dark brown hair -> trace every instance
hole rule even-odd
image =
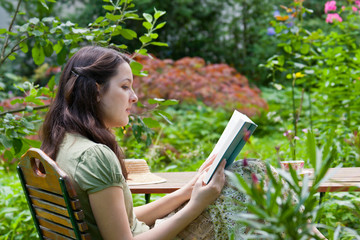
[[[130,59],[116,50],[97,46],[88,46],[82,48],[70,58],[62,72],[59,83],[57,94],[46,116],[40,133],[42,140],[42,144],[41,149],[53,159],[56,159],[59,147],[63,140],[66,132],[77,133],[97,143],[103,144],[109,147],[116,155],[120,163],[124,177],[127,178],[127,174],[124,162],[124,156],[116,141],[114,134],[107,128],[101,118],[100,106],[98,102],[99,91],[97,85],[99,85],[103,92],[107,91],[110,78],[117,74],[118,66],[125,62],[130,63]]]

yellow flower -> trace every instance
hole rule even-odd
[[[285,16],[278,16],[274,17],[277,19],[275,20],[281,21],[285,21],[289,19],[289,16],[287,15]]]
[[[305,76],[305,74],[300,73],[302,72],[299,72],[295,73],[295,78],[301,78]]]

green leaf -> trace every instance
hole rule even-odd
[[[284,51],[288,53],[291,53],[292,51],[292,47],[288,45],[285,45],[284,47]]]
[[[151,42],[150,44],[158,46],[164,46],[168,47],[168,44],[167,43],[159,42]]]
[[[52,76],[47,85],[48,85],[48,86],[51,92],[52,90],[53,92],[55,85],[55,76]]]
[[[163,102],[166,100],[164,99],[159,98],[155,98],[153,99],[149,99],[148,102],[150,104],[160,104],[158,103]]]
[[[140,54],[142,55],[145,55],[146,57],[147,53],[147,49],[143,49],[145,48],[139,50],[138,48],[135,52]]]
[[[163,23],[159,23],[155,28],[155,29],[159,29],[163,27],[166,23],[167,22],[161,22]]]
[[[38,36],[42,36],[43,34],[44,33],[38,30],[35,30],[31,32],[31,34],[38,37]]]
[[[29,49],[28,48],[27,42],[23,41],[25,42],[21,42],[19,45],[21,49],[22,52],[27,53]]]
[[[94,23],[99,23],[105,19],[102,15],[101,17],[98,17],[95,21]]]
[[[58,53],[57,57],[57,61],[59,65],[61,65],[65,63],[65,61],[67,54],[66,48],[63,47],[59,53]]]
[[[45,59],[45,56],[43,48],[39,45],[41,44],[37,44],[33,47],[32,52],[32,56],[35,63],[35,64],[39,65],[43,63]]]
[[[166,100],[161,98],[156,98],[152,99],[149,99],[148,102],[150,104],[157,104],[167,106],[171,105],[175,105],[178,104],[179,101],[175,99],[170,99]]]
[[[310,130],[307,134],[307,151],[308,157],[310,161],[311,166],[313,167],[316,172],[316,144],[314,134]]]
[[[53,48],[57,55],[58,54],[59,54],[63,47],[63,45],[62,41],[58,41],[54,46]]]
[[[174,105],[178,104],[179,101],[175,99],[170,99],[163,102],[160,102],[160,105],[169,106],[170,105]]]
[[[48,41],[48,43],[44,48],[44,52],[46,57],[50,57],[54,51],[53,49],[53,45],[51,41]]]
[[[49,8],[46,3],[45,0],[40,0],[41,5],[47,10],[49,11]]]
[[[163,11],[159,11],[155,10],[154,18],[157,19],[162,16],[167,12]]]
[[[114,11],[115,9],[115,7],[111,5],[103,5],[102,7],[106,10],[110,11]]]
[[[115,15],[110,13],[106,13],[105,17],[110,20],[115,21],[116,21],[120,20],[122,16],[120,15]]]
[[[153,39],[157,39],[158,38],[158,34],[157,33],[154,33],[150,34],[150,37]]]
[[[137,37],[137,35],[135,31],[128,29],[122,29],[121,28],[120,33],[125,39],[132,40],[132,39]]]
[[[83,34],[89,32],[89,30],[85,28],[72,28],[72,32],[76,34]]]
[[[145,44],[151,41],[152,39],[151,38],[144,35],[145,36],[142,36],[138,39],[143,43],[141,44]]]
[[[151,118],[144,118],[142,119],[145,124],[150,128],[160,127],[160,123],[157,121]]]
[[[21,150],[23,144],[21,140],[17,138],[13,138],[15,139],[12,139],[13,145],[12,143],[14,150],[15,154],[19,153]]]
[[[173,117],[168,113],[164,111],[158,110],[154,112],[156,113],[156,114],[160,116],[166,121],[170,124],[173,124],[169,119]]]
[[[8,150],[7,149],[4,153],[4,159],[9,160],[13,160],[14,156],[12,152]]]
[[[0,30],[0,34],[3,34],[7,32],[7,30],[3,28],[1,29]]]
[[[143,25],[147,30],[150,30],[152,28],[152,24],[148,22],[143,22],[142,26]]]
[[[133,60],[130,64],[130,66],[132,70],[132,72],[138,72],[142,70],[143,66],[141,63],[134,61]]]
[[[302,45],[301,51],[300,49],[301,54],[306,55],[310,50],[310,45],[306,44]]]
[[[42,19],[42,22],[46,22],[51,23],[55,21],[55,18],[53,17],[46,17]]]
[[[145,18],[147,22],[151,23],[153,19],[153,18],[150,14],[146,13],[143,13],[143,17]]]
[[[27,22],[34,24],[35,26],[38,22],[39,23],[40,20],[37,18],[36,17],[29,19],[29,21]]]
[[[11,148],[12,146],[11,141],[5,136],[7,135],[0,134],[0,143],[6,148]]]
[[[8,59],[12,61],[16,59],[15,54],[16,56],[16,53],[12,53],[12,54],[8,56]]]

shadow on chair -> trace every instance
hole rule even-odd
[[[73,186],[69,178],[64,171],[62,171],[54,161],[39,149],[31,148],[23,155],[17,167],[18,173],[36,228],[41,239],[91,239],[90,235],[87,231],[88,227],[84,219],[84,214],[80,206],[80,202]]]

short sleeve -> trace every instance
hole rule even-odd
[[[125,183],[126,185],[124,176],[123,176],[120,164],[114,152],[105,145],[98,144],[89,148],[83,153],[75,171],[74,178],[78,184],[81,189],[89,194],[94,193],[113,186],[120,186],[122,189]]]

